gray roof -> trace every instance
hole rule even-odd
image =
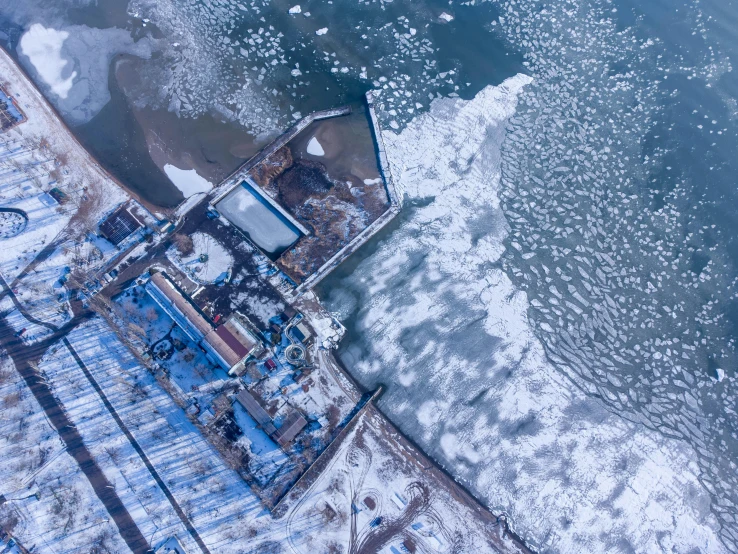
[[[253,396],[246,390],[241,390],[236,396],[236,400],[246,409],[249,414],[269,435],[273,434],[276,430],[269,415]]]
[[[168,276],[163,271],[152,275],[149,286],[154,288],[158,292],[168,301],[168,305],[159,304],[176,322],[178,318],[174,316],[181,314],[186,319],[187,323],[199,332],[201,337],[190,336],[194,341],[198,342],[213,329],[212,325],[200,312],[191,301],[182,294]],[[170,312],[173,307],[180,313],[174,315]],[[188,329],[182,329],[189,335]],[[155,297],[156,301],[160,299]]]
[[[288,416],[283,424],[277,431],[274,437],[277,442],[283,447],[292,441],[297,435],[307,424],[307,422],[303,416],[297,412],[294,412]]]

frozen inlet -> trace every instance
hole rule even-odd
[[[308,231],[280,206],[261,192],[256,184],[247,179],[225,196],[215,207],[222,215],[242,231],[252,241],[260,248],[268,254],[278,256],[300,238],[301,234],[308,235]]]

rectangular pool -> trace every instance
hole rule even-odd
[[[269,255],[277,257],[294,243],[302,235],[302,231],[246,181],[244,181],[214,206],[223,216],[242,231],[258,246]]]

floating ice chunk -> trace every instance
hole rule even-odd
[[[453,16],[445,12],[444,12],[440,14],[439,19],[440,19],[446,22],[451,22],[454,18]]]
[[[314,156],[324,156],[325,154],[323,147],[314,135],[310,140],[307,146],[307,153]]]
[[[301,13],[301,9],[300,5],[296,5],[291,8],[288,11],[289,14],[299,14]]]
[[[370,185],[379,184],[383,181],[382,180],[381,178],[376,178],[374,179],[364,179],[363,183],[366,185]]]
[[[211,182],[200,176],[194,169],[184,170],[167,163],[164,167],[164,172],[170,180],[181,192],[187,198],[195,194],[211,190],[213,186]]]
[[[321,36],[319,35],[324,35],[328,32],[328,28],[326,27],[325,27],[318,30],[317,30],[315,34]]]

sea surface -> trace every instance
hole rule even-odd
[[[392,173],[405,199],[401,216],[321,284],[319,293],[349,329],[339,353],[345,365],[365,387],[387,386],[380,406],[405,432],[494,511],[504,512],[519,534],[543,552],[738,552],[738,431],[736,381],[738,242],[738,72],[738,5],[726,0],[386,1],[287,2],[276,0],[30,0],[0,4],[0,39],[24,65],[87,146],[119,177],[162,210],[177,204],[183,196],[161,170],[167,162],[216,182],[287,125],[310,111],[347,103],[358,105],[367,89],[381,90],[378,104]],[[42,63],[37,52],[54,52],[53,62]]]

